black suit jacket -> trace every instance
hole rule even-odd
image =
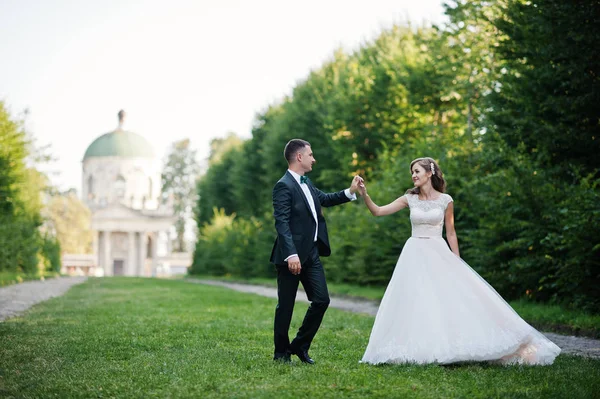
[[[272,250],[270,261],[277,266],[286,264],[285,259],[293,254],[298,254],[301,263],[305,263],[313,246],[314,236],[316,225],[308,201],[299,184],[288,171],[275,185],[273,191],[273,202],[275,225],[277,237]],[[317,189],[309,179],[307,183],[314,200],[318,223],[317,244],[320,256],[329,256],[331,252],[328,236],[326,223],[322,213],[322,207],[328,207],[345,203],[350,201],[343,191],[335,193],[325,193]]]

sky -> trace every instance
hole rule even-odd
[[[442,0],[372,0],[368,1],[340,0],[306,0],[298,1],[272,0],[166,1],[144,0],[0,0],[0,98],[15,119],[24,118],[26,130],[32,134],[38,146],[50,145],[49,150],[56,160],[42,168],[50,174],[52,183],[62,190],[81,187],[81,162],[86,149],[97,137],[117,128],[117,112],[123,108],[127,114],[124,129],[141,134],[153,144],[159,157],[164,160],[173,141],[189,138],[201,159],[208,157],[210,140],[232,132],[249,139],[255,115],[290,94],[294,86],[330,59],[336,49],[355,50],[395,23],[410,21],[414,25],[444,22]]]

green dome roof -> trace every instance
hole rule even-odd
[[[140,135],[135,133],[119,129],[105,134],[99,137],[90,144],[86,151],[83,159],[94,157],[110,157],[114,156],[118,157],[135,158],[154,158],[155,154],[152,146],[145,138]]]

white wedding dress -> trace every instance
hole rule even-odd
[[[446,364],[465,361],[496,361],[503,364],[551,364],[560,352],[560,348],[524,321],[496,291],[468,265],[451,251],[442,236],[445,211],[452,198],[444,193],[437,200],[423,201],[414,194],[407,194],[412,226],[412,237],[406,242],[380,305],[365,353],[361,362],[370,364],[391,363]]]

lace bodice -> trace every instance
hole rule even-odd
[[[412,237],[441,237],[443,228],[445,211],[449,203],[453,201],[450,195],[442,193],[439,198],[432,200],[420,200],[417,194],[405,194],[410,210],[410,216],[412,227]]]

